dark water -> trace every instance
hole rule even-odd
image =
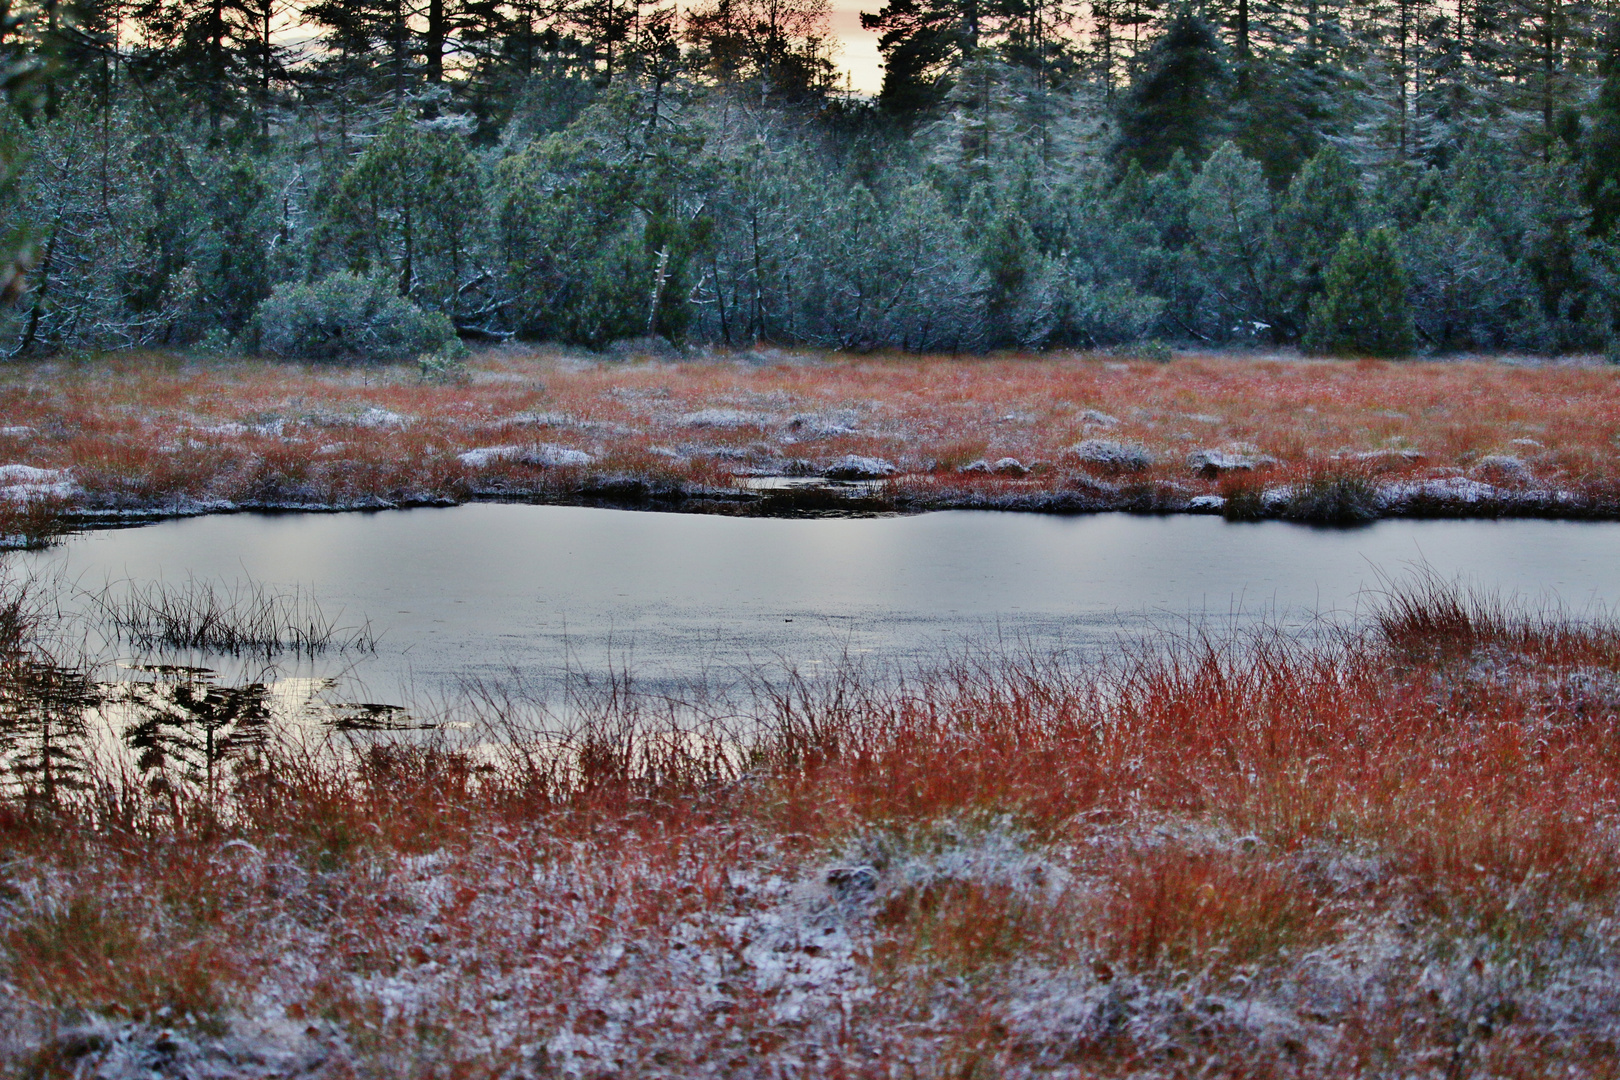
[[[309,588],[341,622],[368,619],[382,637],[377,653],[320,659],[297,673],[314,678],[344,674],[372,700],[399,701],[443,693],[461,676],[496,678],[519,670],[535,681],[626,666],[653,684],[721,678],[761,665],[809,668],[845,653],[924,661],[944,648],[998,639],[1036,648],[1097,648],[1158,621],[1186,618],[1307,624],[1317,614],[1349,618],[1385,574],[1398,576],[1415,564],[1535,600],[1555,598],[1577,611],[1620,602],[1620,525],[1540,521],[1391,521],[1352,531],[1317,530],[1282,523],[1230,524],[1213,517],[1102,515],[1069,518],[987,512],[954,512],[876,519],[745,519],[574,508],[483,504],[371,514],[222,516],[79,534],[58,549],[22,557],[27,567],[93,588],[109,580],[244,580]]]

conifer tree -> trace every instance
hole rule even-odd
[[[1190,7],[1183,7],[1147,54],[1142,71],[1130,89],[1120,113],[1120,138],[1115,152],[1123,166],[1135,162],[1151,173],[1166,168],[1178,150],[1199,162],[1221,141],[1230,77],[1214,30]]]
[[[402,113],[395,116],[343,178],[324,228],[326,242],[342,256],[348,268],[360,273],[389,273],[400,295],[455,316],[457,303],[474,263],[473,250],[483,202],[476,167],[461,138],[455,134],[422,130]]]
[[[710,0],[686,12],[685,37],[695,48],[701,69],[722,86],[748,86],[759,100],[801,102],[825,96],[833,87],[837,72],[830,55],[835,44],[829,21],[831,8],[829,0]]]
[[[1292,181],[1280,202],[1272,234],[1277,263],[1285,270],[1276,316],[1280,338],[1296,341],[1304,331],[1311,301],[1323,291],[1326,271],[1343,237],[1357,227],[1362,217],[1360,187],[1353,169],[1340,152],[1330,146],[1312,158]]]
[[[1375,228],[1362,237],[1350,232],[1343,238],[1326,273],[1324,293],[1312,302],[1304,346],[1313,353],[1340,355],[1401,356],[1410,353],[1416,340],[1407,293],[1406,274],[1394,234],[1386,228]]]
[[[1582,197],[1591,214],[1588,232],[1595,237],[1609,237],[1620,218],[1620,23],[1616,23],[1607,35],[1598,68],[1602,81],[1588,115],[1588,127],[1583,149]]]

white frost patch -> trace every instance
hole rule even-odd
[[[566,413],[546,412],[527,412],[515,414],[504,419],[495,421],[496,425],[506,424],[545,427],[573,427],[576,422],[575,418]]]
[[[677,418],[676,422],[679,426],[701,428],[732,429],[750,426],[763,427],[773,425],[779,419],[772,414],[731,409],[718,409],[710,408],[684,414]]]
[[[1445,477],[1418,482],[1408,482],[1386,485],[1381,493],[1384,506],[1398,505],[1414,499],[1424,498],[1448,502],[1474,504],[1500,499],[1503,494],[1502,490],[1490,484],[1460,477]]]
[[[1502,481],[1521,483],[1531,479],[1530,470],[1520,458],[1509,455],[1488,455],[1479,459],[1470,471],[1471,475]]]
[[[1424,459],[1424,454],[1418,450],[1406,448],[1401,449],[1386,448],[1359,452],[1337,456],[1346,457],[1352,460],[1374,464],[1415,463]]]
[[[354,420],[355,426],[374,429],[385,428],[397,428],[404,427],[408,421],[406,417],[391,411],[378,407],[373,407],[367,409]]]
[[[823,470],[822,475],[828,479],[843,480],[880,479],[894,475],[897,470],[894,464],[884,459],[857,455],[847,455]]]
[[[258,1080],[262,1078],[312,1075],[341,1054],[337,1040],[318,1026],[254,1018],[234,1018],[223,1035],[204,1034],[189,1024],[170,1028],[151,1024],[94,1018],[59,1031],[51,1041],[57,1057],[74,1062],[72,1075],[108,1080],[159,1080],[166,1077],[191,1077],[218,1080]]]
[[[809,439],[837,437],[857,434],[852,414],[833,416],[805,413],[792,415],[785,426],[795,437]]]
[[[590,465],[594,460],[591,455],[579,450],[550,444],[543,444],[537,447],[509,445],[474,449],[458,454],[458,460],[464,465],[471,468],[484,468],[496,463],[508,462],[549,467],[581,467]]]
[[[0,485],[42,484],[56,482],[62,475],[59,471],[43,469],[21,464],[0,465]]]
[[[1095,409],[1088,409],[1082,413],[1080,418],[1086,425],[1093,425],[1106,428],[1116,426],[1119,422],[1118,418]]]
[[[1105,439],[1087,439],[1069,448],[1066,453],[1084,463],[1117,472],[1140,472],[1152,467],[1155,461],[1154,455],[1147,447],[1135,442],[1123,442]]]
[[[1276,459],[1254,453],[1251,449],[1246,448],[1206,449],[1194,451],[1187,456],[1186,464],[1189,469],[1209,477],[1232,471],[1249,471],[1261,466],[1276,464]]]
[[[49,470],[20,464],[0,465],[0,497],[20,502],[46,497],[69,498],[80,490],[66,470]]]
[[[218,424],[196,428],[197,433],[227,437],[240,437],[247,434],[249,429],[246,425],[235,422],[226,422]]]
[[[963,466],[958,471],[964,474],[987,474],[1023,477],[1031,471],[1015,457],[1005,457],[993,462],[980,459]]]
[[[16,438],[24,438],[32,436],[35,432],[32,427],[21,425],[8,426],[0,427],[0,436]]]
[[[1196,496],[1188,502],[1188,510],[1202,512],[1219,511],[1224,507],[1226,499],[1220,495],[1207,494]]]

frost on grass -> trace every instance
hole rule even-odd
[[[790,439],[819,439],[857,435],[858,415],[852,410],[845,410],[828,414],[799,413],[790,417],[784,426],[787,433],[784,437]]]
[[[1135,442],[1124,442],[1108,439],[1087,439],[1069,448],[1068,455],[1082,463],[1109,472],[1144,472],[1155,464],[1155,457],[1147,447]]]
[[[1491,482],[1502,484],[1525,484],[1533,479],[1531,470],[1520,458],[1510,455],[1493,454],[1481,457],[1469,471],[1472,476]]]
[[[1187,469],[1211,479],[1225,473],[1251,471],[1264,465],[1277,464],[1276,459],[1261,455],[1249,448],[1234,448],[1223,449],[1201,449],[1189,453],[1186,458]]]
[[[1171,637],[1100,661],[981,652],[884,680],[863,669],[680,703],[615,688],[571,715],[527,723],[511,705],[488,700],[467,742],[375,732],[348,742],[257,742],[218,791],[124,766],[100,772],[88,761],[46,796],[25,737],[10,741],[0,877],[0,1073],[48,1076],[322,1076],[609,1077],[850,1075],[1389,1077],[1603,1075],[1620,1025],[1620,952],[1610,926],[1620,880],[1620,816],[1612,796],[1620,627],[1531,611],[1422,582],[1377,602],[1358,625],[1312,637]],[[8,655],[0,673],[9,702],[27,688],[22,654]]]
[[[683,427],[729,430],[750,427],[763,428],[773,426],[779,418],[772,414],[720,408],[709,408],[683,414],[676,418],[675,423]]]
[[[893,463],[886,459],[852,454],[838,459],[823,470],[822,475],[829,479],[840,480],[855,480],[882,479],[895,475],[898,470]]]
[[[409,422],[407,418],[390,410],[378,407],[370,407],[361,412],[353,421],[355,426],[362,428],[376,429],[399,428],[406,426]]]
[[[992,462],[981,458],[962,466],[958,469],[959,473],[1018,477],[1026,476],[1031,470],[1015,457],[1005,457]]]
[[[133,378],[99,362],[67,370],[23,365],[9,371],[17,390],[0,421],[12,461],[71,474],[79,488],[17,489],[8,493],[60,497],[59,514],[180,514],[239,508],[342,508],[463,501],[471,497],[561,501],[607,497],[590,469],[524,472],[515,459],[542,439],[575,443],[598,467],[639,485],[684,495],[727,491],[730,477],[770,469],[775,459],[804,458],[823,468],[845,455],[889,461],[896,470],[882,496],[898,509],[991,507],[1036,510],[1183,510],[1197,497],[1229,497],[1246,460],[1262,466],[1261,445],[1284,459],[1267,469],[1267,485],[1302,484],[1328,461],[1363,466],[1387,484],[1441,484],[1459,476],[1495,489],[1487,498],[1447,491],[1393,492],[1378,513],[1488,516],[1509,513],[1612,518],[1620,514],[1613,447],[1620,388],[1600,370],[1541,369],[1534,394],[1499,364],[1413,364],[1374,372],[1327,364],[1304,381],[1295,365],[1256,365],[1239,358],[1181,358],[1142,380],[1081,355],[971,363],[809,356],[803,364],[759,368],[690,357],[677,364],[620,364],[493,350],[473,358],[465,384],[423,383],[410,367],[369,369],[362,383],[353,372],[224,362],[205,371],[154,367]],[[782,500],[736,498],[735,488],[723,500],[698,499],[691,508],[770,513]],[[992,468],[1006,456],[1032,469],[1029,477],[956,471],[981,459]],[[1388,402],[1445,400],[1467,394],[1471,407],[1388,410]],[[730,460],[708,452],[756,441],[773,449]],[[1074,488],[1071,472],[1114,480],[1113,488]],[[466,470],[507,468],[488,484]],[[1183,458],[1202,447],[1209,454],[1188,472]],[[663,457],[654,446],[676,447],[683,459]],[[486,464],[458,467],[458,454]]]
[[[67,470],[44,469],[21,464],[0,465],[0,498],[21,502],[44,498],[69,499],[79,491],[79,487]]]
[[[508,445],[473,449],[456,455],[461,464],[470,468],[481,469],[500,463],[509,463],[548,467],[583,467],[592,464],[594,459],[590,454],[576,449],[549,444],[534,446]]]

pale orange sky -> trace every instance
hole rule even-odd
[[[875,95],[881,87],[882,76],[881,63],[877,47],[878,35],[865,30],[860,26],[860,14],[862,10],[878,11],[882,5],[882,0],[857,1],[849,6],[834,6],[831,13],[831,28],[842,44],[836,61],[841,68],[849,73],[852,88],[859,93]]]

